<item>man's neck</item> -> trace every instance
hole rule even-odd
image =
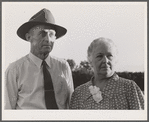
[[[42,60],[46,59],[48,57],[49,53],[43,54],[45,53],[35,53],[31,51],[32,55],[33,53],[34,55]]]

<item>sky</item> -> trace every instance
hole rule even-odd
[[[67,31],[66,35],[56,41],[54,45],[54,48],[50,54],[60,58],[69,59],[73,59],[78,66],[81,61],[87,60],[87,49],[91,42],[95,39],[101,37],[112,39],[117,46],[119,52],[117,65],[116,70],[121,72],[125,71],[136,72],[144,72],[146,67],[147,33],[147,2],[2,2],[2,37],[3,61],[4,69],[6,69],[10,63],[11,63],[26,55],[30,52],[30,43],[19,38],[16,33],[17,29],[24,23],[28,21],[33,15],[42,9],[46,8],[50,10],[54,16],[56,24],[65,27]]]

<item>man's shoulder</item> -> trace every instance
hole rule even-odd
[[[50,56],[52,63],[65,64],[68,62],[64,59],[62,58],[60,58],[53,56],[50,55]]]
[[[25,62],[26,62],[28,55],[22,57],[21,58],[9,64],[8,68],[7,69],[7,70],[11,70],[16,68],[20,66]]]

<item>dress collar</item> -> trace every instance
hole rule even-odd
[[[119,77],[115,72],[114,74],[108,81],[108,82],[104,88],[102,92],[102,94],[106,96],[111,99],[113,96],[117,83],[116,81],[118,81]],[[90,98],[92,95],[90,92],[89,87],[90,86],[94,84],[92,84],[93,76],[90,81],[86,84],[86,93],[85,100]]]
[[[30,52],[29,55],[29,57],[38,68],[40,68],[43,60],[42,60]],[[51,67],[50,62],[50,56],[48,56],[45,60],[48,66]]]
[[[92,94],[90,93],[89,86],[93,85],[91,79],[90,81],[86,83],[85,92],[84,98],[84,102],[91,97],[92,97]]]
[[[107,85],[104,87],[102,93],[106,96],[111,99],[113,96],[117,83],[116,81],[118,81],[119,77],[119,76],[115,73],[108,81]]]

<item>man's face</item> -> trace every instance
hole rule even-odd
[[[34,53],[35,51],[35,54],[47,54],[51,52],[53,48],[54,42],[56,39],[55,33],[56,34],[55,30],[51,29],[48,28],[48,27],[41,25],[38,26],[36,26],[32,28],[29,32],[30,36],[30,40],[29,40],[31,43],[31,49]]]
[[[99,43],[93,51],[92,54],[92,60],[91,64],[93,67],[95,75],[96,74],[101,75],[107,77],[111,77],[114,73],[115,70],[114,70],[116,59],[115,50],[111,44],[107,43]]]

